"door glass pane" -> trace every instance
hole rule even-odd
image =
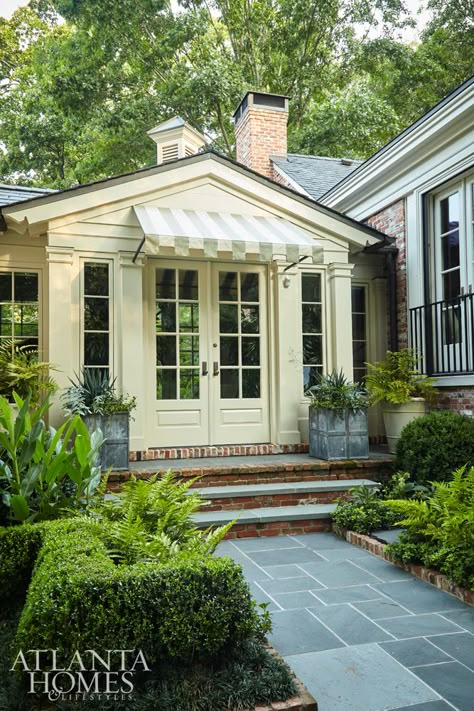
[[[38,301],[38,275],[34,273],[15,273],[15,279],[14,298],[15,302],[34,302]]]
[[[238,333],[238,309],[237,305],[225,304],[220,304],[219,311],[220,316],[219,321],[220,333]]]
[[[176,299],[176,288],[175,269],[156,269],[156,299]]]
[[[258,281],[259,277],[258,273],[242,273],[241,276],[241,301],[248,302],[258,302],[259,298]]]
[[[448,272],[443,275],[443,289],[444,299],[447,300],[455,298],[459,296],[460,292],[460,271],[461,270],[458,269]]]
[[[303,362],[306,364],[322,364],[322,336],[304,336],[303,338]]]
[[[260,398],[260,369],[242,369],[242,398]]]
[[[199,369],[180,369],[180,399],[187,400],[194,400],[199,399]]]
[[[194,270],[179,270],[179,300],[191,300],[198,301],[198,272]]]
[[[241,321],[242,333],[259,333],[259,306],[241,306]]]
[[[157,365],[165,365],[172,366],[177,364],[176,359],[176,336],[157,336],[156,340],[157,342]]]
[[[157,371],[157,400],[172,400],[176,399],[176,370],[172,369],[159,369]]]
[[[321,280],[319,274],[302,274],[302,301],[310,303],[321,302]]]
[[[180,332],[199,332],[199,305],[197,304],[179,304],[179,326]]]
[[[12,329],[13,307],[8,305],[0,304],[0,336],[6,336],[12,339]]]
[[[84,299],[84,326],[85,330],[100,331],[108,331],[109,325],[109,303],[108,299],[100,298],[88,297]]]
[[[176,332],[176,304],[173,302],[158,302],[156,306],[156,328],[157,332]]]
[[[451,268],[459,266],[460,262],[459,239],[459,230],[456,230],[442,237],[442,258],[443,270],[451,269]]]
[[[242,337],[242,365],[252,366],[256,366],[260,365],[260,337]]]
[[[227,399],[230,398],[239,398],[239,369],[221,369],[220,374],[221,398]]]
[[[199,338],[195,336],[183,336],[179,338],[179,357],[180,365],[184,366],[195,365],[199,365]]]
[[[22,305],[13,307],[14,325],[14,335],[19,337],[24,336],[38,336],[38,306],[28,305]]]
[[[318,382],[318,378],[322,373],[322,366],[304,366],[303,371],[304,391],[306,391]]]
[[[442,235],[450,231],[458,229],[459,225],[459,194],[457,192],[442,200],[440,204],[441,208],[441,227]]]
[[[221,365],[238,365],[238,336],[234,337],[221,337],[220,342],[220,359]]]
[[[238,295],[238,272],[219,272],[219,301],[237,301]]]

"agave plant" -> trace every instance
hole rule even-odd
[[[366,391],[361,384],[349,382],[342,370],[339,372],[334,370],[329,374],[323,375],[319,375],[317,383],[310,388],[305,394],[311,398],[310,407],[321,409],[327,409],[339,411],[345,410],[349,410],[353,412],[358,412],[368,407],[368,396]]]
[[[83,416],[92,414],[97,415],[106,415],[118,412],[129,412],[136,407],[136,398],[125,395],[116,394],[115,387],[116,378],[112,380],[108,371],[83,367],[80,375],[75,374],[75,380],[70,379],[71,385],[60,395],[66,414]]]

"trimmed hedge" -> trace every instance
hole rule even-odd
[[[396,470],[410,472],[412,481],[423,484],[432,481],[449,481],[454,470],[465,465],[469,467],[474,465],[474,418],[448,411],[441,411],[428,414],[412,421],[404,427],[397,445],[396,460]]]
[[[178,560],[171,565],[146,564],[116,565],[109,557],[97,526],[86,522],[69,521],[46,527],[41,548],[18,627],[17,644],[21,649],[56,649],[65,658],[71,658],[75,650],[93,649],[99,653],[114,649],[141,649],[149,662],[177,660],[187,663],[216,658],[247,640],[260,637],[267,631],[266,618],[259,615],[240,567],[228,558],[196,560]]]
[[[17,598],[26,592],[33,568],[41,546],[44,530],[41,524],[32,525],[25,524],[0,529],[0,602],[2,606]]]

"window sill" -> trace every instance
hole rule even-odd
[[[458,387],[467,386],[474,387],[474,374],[471,375],[447,376],[436,378],[434,382],[435,387],[443,388],[444,387]]]

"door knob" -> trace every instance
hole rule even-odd
[[[219,374],[219,365],[217,361],[214,361],[213,366],[213,375],[216,376]]]
[[[207,361],[203,361],[202,364],[202,376],[204,376],[208,375],[208,366]]]

